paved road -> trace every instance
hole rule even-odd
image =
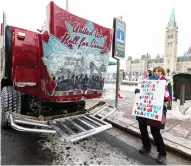
[[[23,133],[12,130],[2,130],[2,134],[1,147],[2,156],[1,165],[37,165],[64,164],[75,165],[73,164],[82,165],[96,164],[119,165],[157,165],[154,159],[156,156],[155,147],[150,155],[146,156],[139,154],[137,149],[141,146],[140,140],[117,129],[113,128],[105,132],[81,141],[75,144],[71,144],[62,142],[57,136],[51,136],[35,134]],[[178,164],[182,165],[187,164],[191,164],[187,161],[171,154],[168,154],[168,164]]]
[[[4,165],[31,165],[35,164],[36,165],[40,165],[42,164],[47,165],[52,163],[54,158],[54,153],[49,149],[42,149],[42,144],[38,143],[38,141],[43,139],[42,135],[37,134],[25,133],[16,131],[12,129],[6,130],[1,129],[1,134],[1,164]]]

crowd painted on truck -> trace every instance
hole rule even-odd
[[[57,86],[55,90],[56,91],[62,91],[77,90],[81,90],[79,89],[85,90],[89,89],[102,90],[104,85],[104,79],[103,77],[94,75],[90,78],[89,79],[87,74],[85,75],[82,74],[78,76],[73,75],[66,78],[63,76],[53,80],[57,82]]]

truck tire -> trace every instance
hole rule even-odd
[[[15,90],[14,90],[12,86],[6,86],[8,87],[3,87],[1,94],[1,127],[4,128],[8,128],[10,126],[8,117],[10,112],[14,112],[19,113],[21,112],[21,97],[20,93]]]

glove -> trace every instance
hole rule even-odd
[[[134,93],[137,94],[135,93],[140,93],[140,89],[138,89],[136,88]]]

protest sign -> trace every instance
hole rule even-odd
[[[132,115],[136,115],[137,116],[155,120],[157,121],[161,121],[162,117],[163,105],[164,100],[165,88],[166,81],[164,80],[142,80],[138,81],[138,89],[140,89],[140,93],[137,93],[136,95],[132,113]]]

